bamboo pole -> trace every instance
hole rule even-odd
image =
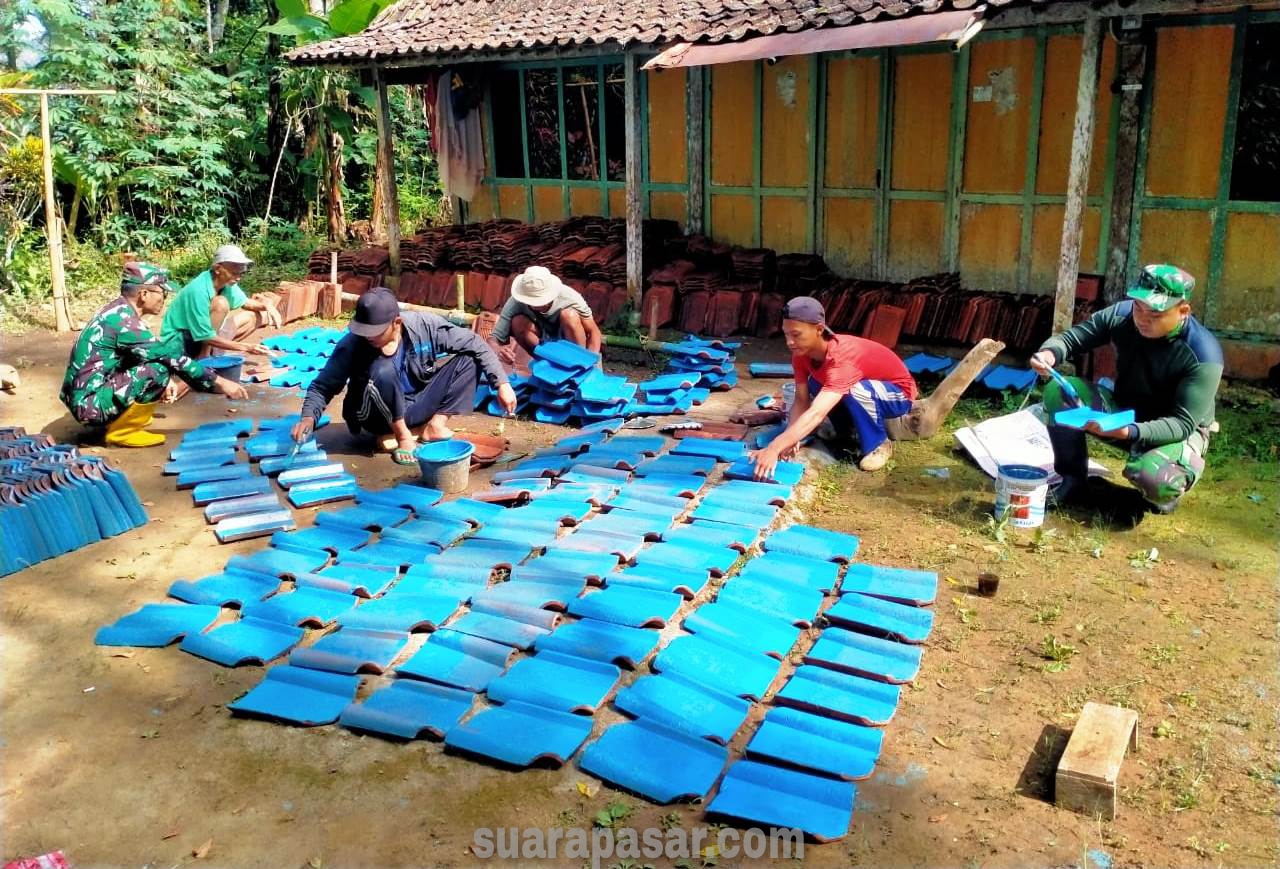
[[[1078,278],[1084,204],[1087,188],[1095,121],[1102,33],[1102,18],[1092,15],[1085,19],[1075,118],[1070,157],[1069,175],[1055,297],[1053,331],[1060,332],[1071,326]]]
[[[56,205],[52,166],[52,148],[49,115],[49,96],[45,93],[40,93],[40,123],[42,146],[42,161],[47,247],[51,271],[52,297],[57,332],[68,332],[72,328],[66,298],[66,289],[63,259],[63,239]]]
[[[52,170],[52,147],[49,112],[49,96],[78,96],[111,95],[117,91],[108,89],[85,89],[63,88],[42,89],[34,88],[0,88],[0,94],[38,96],[40,100],[40,124],[42,147],[43,196],[45,209],[47,250],[50,262],[52,298],[57,332],[71,331],[71,322],[66,297],[62,228],[58,214]]]

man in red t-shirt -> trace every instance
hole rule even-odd
[[[886,421],[910,413],[918,388],[903,362],[892,350],[874,341],[848,335],[837,335],[826,325],[824,307],[812,297],[798,297],[789,301],[783,311],[783,333],[792,357],[795,382],[795,396],[787,428],[774,439],[769,446],[752,454],[757,479],[770,479],[779,460],[793,456],[800,443],[828,419],[841,439],[854,440],[862,453],[858,466],[867,472],[882,469],[892,455],[893,445],[886,431]]]

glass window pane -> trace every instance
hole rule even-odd
[[[1247,31],[1238,113],[1230,197],[1235,200],[1280,202],[1280,113],[1280,24],[1250,24]]]
[[[566,142],[567,174],[570,179],[585,180],[599,180],[600,165],[599,138],[598,78],[596,66],[583,66],[564,68],[564,103],[563,112]]]
[[[560,116],[557,89],[558,69],[530,69],[525,72],[525,87],[529,165],[530,178],[562,178],[559,134]]]
[[[494,76],[490,85],[493,145],[494,149],[495,165],[492,170],[497,177],[512,178],[525,178],[524,158],[521,134],[521,123],[518,73],[513,70],[500,70]]]
[[[624,71],[621,64],[603,67],[606,75],[605,96],[605,112],[607,144],[607,178],[611,181],[625,181],[625,86]]]

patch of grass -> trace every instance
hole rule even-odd
[[[953,601],[956,607],[957,615],[963,625],[975,625],[977,613],[976,609],[965,606],[965,601],[961,598],[954,598]]]
[[[1183,649],[1176,644],[1158,645],[1153,644],[1147,647],[1147,661],[1156,667],[1162,667],[1175,661]]]
[[[671,830],[682,826],[683,821],[683,817],[680,812],[673,811],[663,815],[660,819],[660,824],[663,830]]]
[[[1033,623],[1045,625],[1052,625],[1061,617],[1062,611],[1062,606],[1058,603],[1054,603],[1039,608],[1033,615],[1031,619]]]
[[[1041,644],[1040,651],[1041,656],[1047,661],[1043,668],[1045,672],[1054,673],[1064,672],[1070,665],[1070,659],[1076,655],[1078,651],[1075,646],[1061,642],[1051,634],[1046,634]]]
[[[597,812],[594,818],[594,825],[598,827],[609,828],[622,825],[634,812],[634,807],[621,801],[608,804],[605,808]]]

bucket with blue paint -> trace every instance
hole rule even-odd
[[[212,370],[219,376],[239,384],[241,380],[244,357],[239,355],[228,355],[211,356],[199,360],[206,370]]]
[[[1036,528],[1043,524],[1049,477],[1049,472],[1039,467],[1017,464],[999,465],[996,481],[996,497],[994,515],[999,522],[1008,514],[1008,525],[1017,528]]]
[[[423,483],[448,495],[466,490],[469,479],[470,459],[475,446],[466,440],[450,439],[446,440],[428,442],[417,447],[414,454],[419,464]]]

